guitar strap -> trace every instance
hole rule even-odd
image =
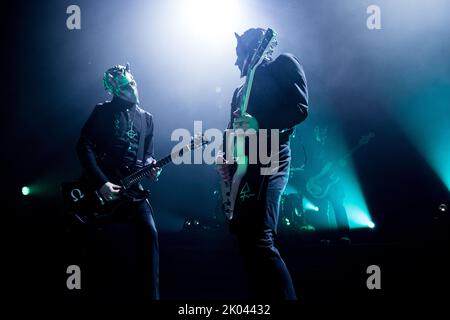
[[[139,139],[139,143],[136,160],[136,166],[139,167],[143,167],[144,163],[144,148],[146,132],[146,122],[145,115],[144,111],[136,106],[138,109],[140,115],[141,125],[141,130]]]

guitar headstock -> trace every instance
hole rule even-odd
[[[206,138],[203,134],[199,133],[198,133],[191,137],[191,142],[190,146],[191,150],[193,150],[204,146],[210,143],[211,141]]]
[[[368,144],[371,139],[375,137],[375,133],[373,132],[371,132],[366,135],[362,136],[359,141],[359,145],[363,145]]]
[[[248,71],[249,74],[252,71],[267,58],[271,56],[277,44],[277,38],[276,40],[277,33],[273,29],[269,28],[264,32],[264,34],[258,43],[258,46],[250,60]]]

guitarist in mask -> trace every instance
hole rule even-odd
[[[279,129],[279,152],[275,170],[269,175],[261,175],[261,164],[250,164],[239,186],[233,216],[230,221],[231,231],[236,234],[249,278],[251,288],[257,298],[276,300],[296,300],[296,294],[290,274],[274,243],[279,215],[280,199],[288,180],[291,156],[289,142],[294,126],[304,121],[308,113],[308,97],[306,80],[303,68],[295,56],[288,54],[281,54],[275,59],[265,59],[255,70],[248,106],[247,113],[257,120],[260,129]],[[267,31],[259,28],[248,29],[243,35],[236,35],[237,41],[236,53],[237,59],[235,64],[239,69],[242,77],[246,77],[252,56]],[[218,156],[218,171],[224,181],[231,181],[235,165],[230,164],[230,158],[234,156],[225,154]],[[243,97],[243,87],[236,89],[232,98],[229,129],[234,119],[240,116],[239,104]]]
[[[104,201],[112,201],[119,197],[122,187],[112,182],[113,176],[117,178],[117,172],[128,172],[147,164],[154,163],[153,154],[153,116],[139,107],[139,100],[137,86],[130,69],[130,65],[125,66],[117,65],[107,70],[104,74],[103,81],[106,90],[113,96],[112,100],[97,105],[82,129],[81,136],[77,144],[77,153],[84,171],[83,175],[98,192]],[[136,204],[130,203],[121,207],[117,215],[119,223],[129,223],[137,237],[139,243],[137,247],[139,267],[142,267],[144,299],[159,299],[159,254],[157,232],[154,222],[152,208],[147,200]],[[160,168],[154,168],[149,174],[149,178],[156,180],[160,172]],[[103,248],[99,248],[99,252],[108,251]],[[101,265],[103,261],[98,261]],[[112,276],[111,281],[115,281]]]
[[[328,126],[316,126],[314,129],[314,141],[313,150],[315,151],[311,158],[311,168],[316,176],[318,172],[321,174],[331,178],[330,181],[332,182],[331,186],[323,198],[323,199],[327,201],[332,208],[334,212],[337,227],[341,242],[346,243],[350,243],[350,238],[348,238],[349,230],[349,223],[345,207],[344,207],[343,203],[345,195],[343,186],[337,174],[336,170],[331,168],[327,170],[330,158],[328,154],[330,147],[328,141]],[[327,214],[328,225],[331,225],[330,218]]]

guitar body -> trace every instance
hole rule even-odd
[[[222,180],[221,185],[223,206],[226,217],[230,220],[232,219],[239,189],[241,182],[247,171],[248,167],[248,157],[245,152],[245,136],[244,131],[250,129],[257,131],[259,127],[257,120],[248,114],[246,114],[242,117],[235,118],[233,122],[233,128],[236,132],[236,136],[234,142],[234,159],[236,163],[236,167],[231,181],[226,181]],[[242,128],[242,131],[237,130]]]
[[[79,222],[86,224],[99,224],[113,220],[120,214],[127,213],[120,210],[125,206],[131,206],[138,205],[145,201],[149,196],[150,192],[141,188],[140,181],[149,175],[155,167],[161,168],[170,163],[177,157],[182,157],[184,153],[202,147],[210,142],[202,135],[196,135],[191,138],[191,143],[178,150],[174,150],[172,153],[161,159],[136,170],[131,170],[128,168],[121,170],[114,170],[101,166],[102,170],[106,172],[111,182],[122,187],[118,199],[107,201],[101,196],[99,191],[92,187],[93,184],[88,176],[84,176],[80,179],[76,181],[64,182],[61,187],[63,199],[67,212]]]
[[[112,220],[117,217],[122,207],[133,204],[137,205],[145,201],[149,197],[149,192],[135,187],[121,191],[117,200],[107,201],[103,199],[98,191],[91,187],[89,181],[82,180],[62,183],[62,193],[64,202],[66,207],[66,211],[78,221],[84,224],[95,224],[104,223]]]
[[[306,185],[306,189],[309,194],[313,197],[317,199],[322,199],[326,197],[331,187],[338,183],[340,179],[332,172],[333,164],[329,161],[324,167],[318,175],[312,177],[307,181]]]

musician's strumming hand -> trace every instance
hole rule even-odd
[[[106,182],[100,189],[99,191],[102,197],[107,201],[111,201],[116,199],[119,198],[119,193],[121,189],[121,186],[114,184],[110,182]]]
[[[222,153],[219,153],[217,157],[216,158],[216,167],[218,172],[224,181],[230,181],[232,178],[232,167],[229,163],[224,157]]]
[[[156,166],[152,168],[148,175],[148,178],[154,181],[158,181],[158,178],[162,171],[163,170],[159,167],[156,167]],[[154,158],[151,163],[152,164],[156,164],[156,160]]]

